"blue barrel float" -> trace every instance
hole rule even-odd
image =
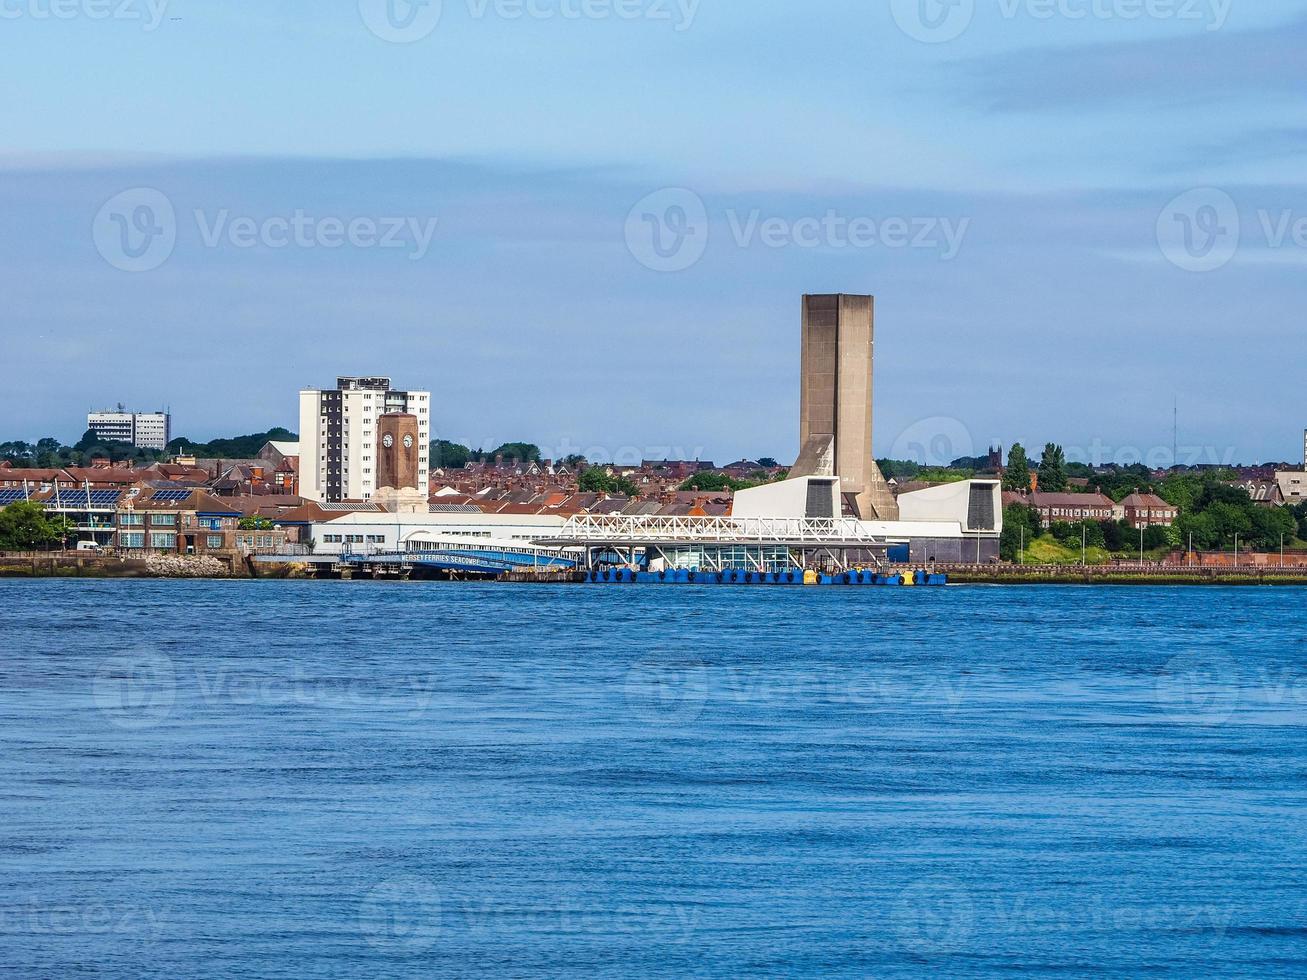
[[[804,585],[806,573],[801,569],[765,572],[736,569],[717,571],[703,571],[680,569],[672,569],[655,572],[635,571],[624,567],[586,571],[583,581],[591,583],[628,584],[771,585]],[[856,587],[887,586],[942,587],[948,585],[948,575],[920,569],[905,575],[901,573],[885,574],[867,569],[854,569],[849,571],[817,575],[814,584]]]

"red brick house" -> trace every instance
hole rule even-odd
[[[1035,492],[1026,497],[1026,503],[1038,511],[1042,522],[1046,526],[1056,522],[1077,523],[1083,521],[1105,522],[1115,520],[1115,502],[1100,493],[1053,493]]]
[[[1136,492],[1125,498],[1122,503],[1126,520],[1133,528],[1140,529],[1152,526],[1171,527],[1179,516],[1178,508],[1153,494],[1145,494]]]

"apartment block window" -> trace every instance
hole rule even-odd
[[[220,535],[209,535],[207,538],[207,547],[211,549],[218,549],[222,548],[223,542],[223,537]]]
[[[150,538],[150,547],[154,549],[175,549],[176,545],[176,533],[151,533]]]
[[[144,532],[128,532],[119,534],[119,543],[120,547],[130,549],[139,549],[144,547]]]
[[[118,514],[118,522],[121,527],[144,527],[144,514],[134,513]]]
[[[176,514],[165,514],[155,513],[150,516],[150,524],[154,527],[175,527],[177,523]]]

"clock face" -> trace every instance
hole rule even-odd
[[[383,444],[385,448],[391,448],[393,445],[393,438],[390,434],[386,434],[383,438]]]
[[[411,435],[405,435],[403,439],[403,444],[405,449],[411,449],[413,445],[413,439]]]

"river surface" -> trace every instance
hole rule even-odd
[[[0,584],[0,974],[25,977],[608,976],[1307,976],[1307,591],[1296,589],[1035,588],[843,589],[48,580]]]

